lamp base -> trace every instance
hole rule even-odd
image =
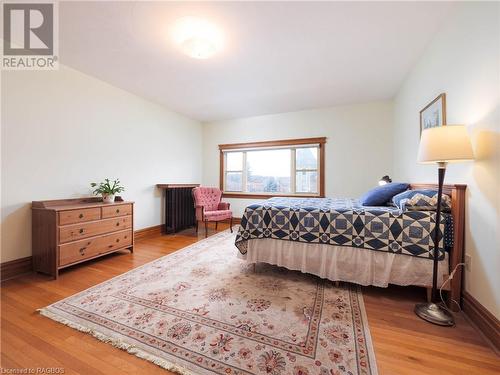
[[[444,326],[454,326],[455,322],[453,317],[449,311],[444,308],[440,305],[435,303],[420,303],[415,306],[414,313],[422,319],[437,325]]]

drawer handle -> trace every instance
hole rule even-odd
[[[111,245],[108,245],[109,248],[111,248],[115,245],[109,244]]]
[[[119,226],[121,224],[118,222],[117,221],[116,226]]]
[[[81,235],[84,231],[84,229],[82,228],[81,229],[80,227],[79,232]]]
[[[81,212],[79,216],[80,219],[84,217],[82,216],[84,216]]]
[[[117,244],[120,240],[121,239],[116,239]]]
[[[79,251],[82,256],[85,255],[85,251],[86,247],[83,247],[79,249]]]
[[[119,213],[121,211],[118,209],[116,209],[116,213]]]

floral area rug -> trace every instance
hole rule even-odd
[[[377,370],[361,293],[357,287],[346,284],[337,288],[332,282],[310,275],[260,263],[256,268],[237,257],[238,251],[234,245],[235,235],[225,231],[42,309],[41,314],[74,328],[91,334],[100,339],[172,371],[183,374],[355,375],[359,374],[374,375]]]

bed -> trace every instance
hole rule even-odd
[[[370,207],[362,206],[355,199],[315,198],[296,198],[276,197],[248,206],[245,210],[235,241],[240,257],[253,264],[261,262],[309,273],[334,281],[345,281],[359,284],[386,287],[390,284],[403,285],[414,285],[430,288],[432,283],[433,236],[435,213],[431,211],[403,211],[391,206]],[[451,197],[451,212],[444,214],[439,225],[439,253],[438,284],[447,279],[449,274],[462,259],[463,249],[465,185],[445,185],[443,192]],[[445,289],[450,291],[449,298],[460,302],[461,280],[460,268]],[[434,184],[411,184],[410,189],[438,189]]]

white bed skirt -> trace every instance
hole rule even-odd
[[[344,281],[364,285],[372,285],[380,287],[387,287],[389,283],[403,286],[412,285],[428,287],[432,286],[432,270],[433,264],[431,260],[411,256],[351,247],[296,242],[271,239],[250,239],[248,243],[248,252],[244,255],[238,252],[240,257],[251,263],[262,262],[312,274],[334,281]],[[439,262],[438,271],[438,288],[448,276],[448,254],[445,259]]]

